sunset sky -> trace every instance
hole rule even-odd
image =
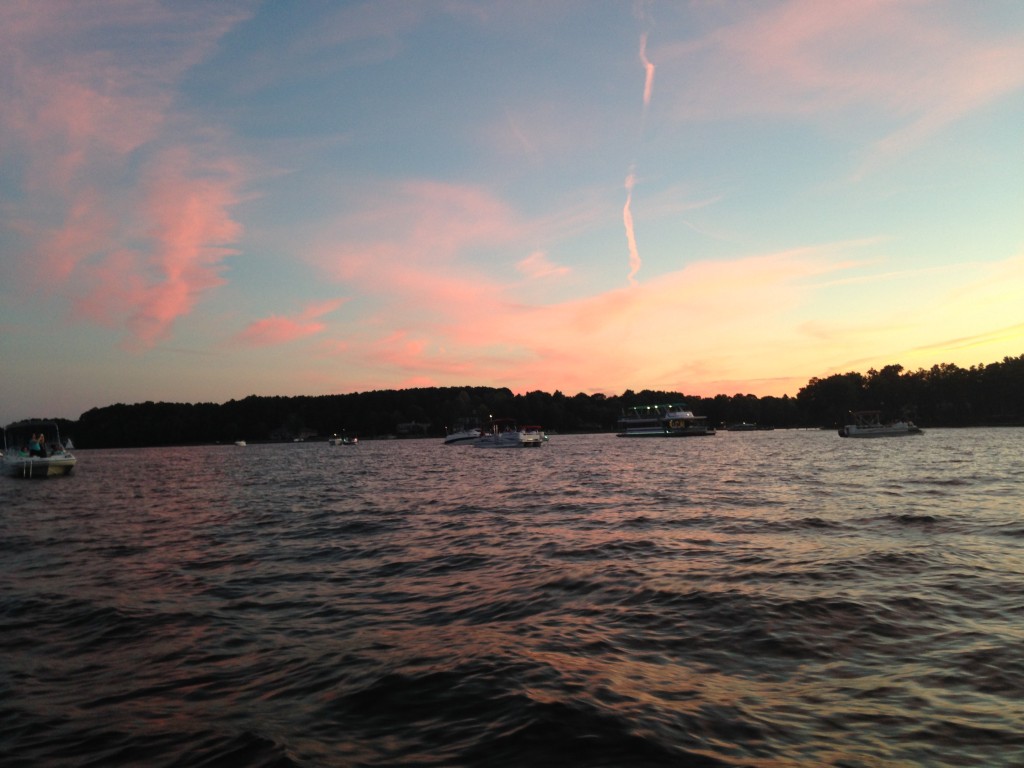
[[[158,2],[154,0],[7,0],[0,9],[0,424],[31,416],[76,418],[91,407],[148,401],[221,402],[251,395],[314,395],[424,386],[481,385],[569,394],[664,388],[694,395],[794,395],[810,378],[898,363],[910,370],[951,362],[965,367],[1024,354],[1024,4],[1020,0],[671,2],[429,0],[422,2]]]

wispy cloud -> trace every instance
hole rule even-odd
[[[547,303],[532,302],[520,295],[520,286],[497,283],[481,275],[473,278],[442,269],[431,272],[414,267],[414,280],[359,285],[361,291],[388,292],[387,303],[396,309],[383,336],[363,335],[362,339],[345,347],[343,354],[354,369],[392,370],[395,375],[423,375],[440,384],[481,371],[511,386],[598,389],[605,382],[635,381],[638,386],[679,387],[684,381],[696,386],[693,375],[707,355],[719,357],[718,337],[742,334],[743,343],[728,354],[756,361],[783,342],[798,346],[798,331],[773,311],[779,306],[796,307],[811,289],[807,276],[832,272],[833,245],[746,258],[729,262],[694,262],[651,283],[622,288],[576,300]],[[758,327],[750,327],[745,317],[764,316]],[[382,265],[387,274],[394,278],[399,270]],[[699,329],[717,328],[710,336]]]
[[[412,269],[418,264],[434,270],[456,259],[467,249],[483,247],[497,248],[515,239],[519,232],[518,217],[512,209],[482,187],[427,181],[411,180],[397,184],[368,185],[351,194],[348,201],[354,209],[345,216],[340,226],[325,233],[313,258],[321,268],[344,279],[380,280],[390,264]]]
[[[762,394],[792,394],[808,380],[805,373],[764,378],[755,371],[777,370],[782,359],[786,370],[822,375],[849,369],[848,349],[873,349],[868,366],[890,357],[909,366],[927,362],[927,354],[914,352],[937,333],[953,340],[956,328],[978,330],[970,335],[980,354],[986,344],[1006,343],[1007,334],[1020,334],[1013,320],[1016,303],[1009,297],[1023,285],[1017,259],[986,270],[961,295],[947,294],[930,303],[922,295],[882,313],[875,309],[862,318],[849,318],[826,325],[803,322],[804,309],[823,284],[841,284],[830,277],[860,265],[855,255],[866,243],[853,240],[722,261],[696,261],[655,281],[571,301],[537,305],[514,300],[512,288],[483,283],[477,290],[462,286],[483,300],[452,305],[444,323],[426,322],[383,343],[368,344],[364,350],[348,349],[349,360],[372,354],[372,365],[429,376],[433,383],[448,383],[482,369],[513,388],[549,387],[572,391],[620,391],[624,386],[682,388],[691,393],[711,395],[727,391]],[[974,309],[980,302],[992,307],[993,316],[982,319]]]
[[[5,224],[19,233],[26,282],[36,290],[64,294],[83,318],[122,327],[133,344],[148,346],[165,336],[175,319],[191,311],[203,293],[221,283],[221,266],[242,230],[229,211],[237,203],[245,172],[239,160],[219,147],[216,132],[194,122],[175,108],[177,79],[208,54],[216,40],[246,15],[232,2],[204,12],[101,1],[72,4],[23,3],[0,10],[0,67],[17,74],[4,89],[4,110],[0,111],[0,145],[9,157],[17,155],[22,194],[2,207]],[[110,30],[117,30],[126,42],[159,29],[165,44],[141,53],[133,44],[111,44]]]
[[[291,342],[323,332],[327,326],[320,318],[336,310],[345,302],[344,298],[311,305],[295,316],[284,316],[274,315],[253,322],[243,331],[236,336],[235,340],[240,343],[255,346],[272,346]]]
[[[661,64],[672,72],[665,82],[675,84],[675,91],[667,94],[677,119],[729,119],[733,117],[766,114],[795,118],[814,118],[838,132],[848,125],[871,128],[877,138],[865,144],[865,164],[872,165],[916,146],[946,125],[1024,87],[1024,36],[1018,31],[983,33],[955,16],[968,7],[881,0],[836,5],[807,0],[789,0],[728,21],[698,40],[678,41],[658,47]]]
[[[562,276],[569,274],[571,270],[567,267],[557,265],[551,262],[543,251],[536,251],[519,262],[516,266],[521,273],[532,279]]]
[[[624,183],[627,194],[622,213],[626,236],[630,269],[627,275],[627,279],[630,285],[637,285],[636,276],[643,265],[637,244],[632,208],[633,190],[636,183],[635,162],[630,168]],[[647,32],[640,36],[639,57],[645,72],[641,126],[645,122],[652,95],[655,70],[655,66],[648,58],[646,53],[647,39]]]
[[[643,94],[643,103],[645,110],[650,104],[653,91],[654,78],[656,67],[648,58],[646,54],[647,37],[647,33],[643,33],[641,37],[639,55],[645,71],[645,80]]]
[[[642,266],[642,262],[637,245],[632,210],[632,195],[635,182],[635,174],[632,167],[625,180],[625,187],[627,195],[622,214],[626,236],[630,268],[627,277],[631,285],[637,285],[636,276]]]

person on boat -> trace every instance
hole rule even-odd
[[[33,434],[29,443],[29,455],[45,458],[46,456],[45,447],[45,439],[43,435],[38,435]]]

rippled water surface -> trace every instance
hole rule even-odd
[[[81,452],[74,476],[43,481],[0,480],[0,761],[3,765],[558,766],[1013,766],[1024,759],[1024,430],[930,430],[924,436],[886,440],[842,440],[834,432],[775,431],[668,440],[556,435],[540,450],[486,451],[425,441],[364,442],[354,447],[317,443]]]

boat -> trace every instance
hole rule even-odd
[[[723,428],[727,431],[755,431],[759,429],[756,423],[751,423],[743,421],[744,422],[730,423]]]
[[[618,422],[619,432],[618,437],[673,437],[714,435],[716,430],[708,425],[707,417],[695,415],[684,403],[674,403],[631,407],[625,410]]]
[[[524,428],[519,428],[514,419],[494,419],[491,423],[491,428],[471,443],[477,447],[484,448],[507,448],[540,447],[544,442],[542,432],[536,427],[531,432]]]
[[[839,436],[857,438],[895,437],[924,434],[922,430],[909,420],[901,420],[885,423],[881,422],[881,412],[876,410],[850,412],[854,422],[841,427],[838,431]]]
[[[245,440],[238,440],[234,442],[234,445],[240,447],[245,447],[247,444]]]
[[[32,420],[14,423],[4,429],[4,448],[0,456],[0,471],[6,476],[25,478],[44,478],[69,475],[77,463],[76,458],[61,440],[57,424],[53,422]]]
[[[471,444],[482,436],[483,432],[479,426],[471,426],[465,421],[458,423],[450,432],[446,426],[446,435],[444,441],[444,445],[466,445]]]
[[[548,440],[548,436],[541,426],[537,425],[527,425],[522,427],[522,431],[526,434],[531,436],[535,435],[539,436],[541,442],[545,442]]]
[[[356,445],[358,442],[358,437],[340,436],[336,434],[333,434],[328,440],[329,445]]]

